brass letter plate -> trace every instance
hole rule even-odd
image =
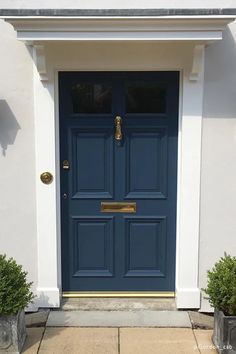
[[[101,212],[111,212],[128,213],[135,213],[136,211],[136,202],[101,202]]]

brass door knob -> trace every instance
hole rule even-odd
[[[52,183],[53,179],[53,175],[49,172],[43,172],[40,176],[41,181],[45,184],[48,184]]]

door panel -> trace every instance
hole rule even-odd
[[[126,256],[126,268],[125,277],[165,277],[165,263],[166,243],[165,245],[166,237],[166,218],[134,217],[125,219],[126,227],[126,246],[125,250]]]
[[[106,276],[110,277],[113,276],[113,232],[114,234],[113,225],[113,217],[89,217],[85,218],[81,217],[82,218],[72,218],[73,238],[74,238],[73,247],[73,254],[74,266],[73,277],[93,277],[93,278]]]
[[[162,198],[166,197],[167,160],[167,135],[166,128],[162,127],[163,128],[140,127],[139,129],[135,128],[126,129],[127,138],[126,151],[126,193],[125,198],[131,199]]]
[[[178,113],[178,72],[61,72],[59,77],[60,141],[61,167],[62,263],[63,291],[173,291],[175,287],[175,244],[176,220],[177,151]],[[105,212],[100,206],[106,202],[136,202],[136,213],[116,212]],[[116,140],[115,116],[122,117],[121,126],[122,140]],[[69,169],[63,169],[63,160],[69,160]]]
[[[92,127],[81,128],[80,130],[76,129],[72,129],[71,134],[71,144],[72,142],[71,150],[72,172],[71,180],[73,193],[72,194],[72,198],[80,198],[84,199],[91,198],[102,198],[104,199],[113,197],[113,141],[110,127],[108,128],[104,127],[103,129],[91,126]],[[94,166],[97,165],[96,172],[96,178],[94,178]]]

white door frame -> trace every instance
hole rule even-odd
[[[36,163],[37,219],[38,261],[38,282],[37,286],[38,300],[35,306],[46,307],[56,307],[60,305],[61,289],[61,247],[60,218],[60,177],[59,154],[59,125],[58,102],[58,71],[63,71],[63,67],[52,72],[53,79],[43,83],[35,66],[34,71],[35,139]],[[199,215],[200,193],[201,144],[202,108],[204,78],[202,65],[197,82],[189,79],[190,71],[185,69],[172,69],[180,71],[179,127],[178,140],[178,171],[177,204],[176,257],[176,300],[178,308],[200,308],[200,291],[198,285],[199,241]],[[44,185],[39,178],[40,174],[45,171],[50,171],[54,176],[54,182],[49,185]],[[204,50],[203,49],[200,57],[203,65]],[[79,66],[75,71],[80,71]]]

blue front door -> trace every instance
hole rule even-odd
[[[178,111],[178,98],[179,76],[178,72],[60,72],[59,76],[61,182],[62,265],[63,280],[63,291],[175,291],[175,252],[176,216],[177,154]]]

